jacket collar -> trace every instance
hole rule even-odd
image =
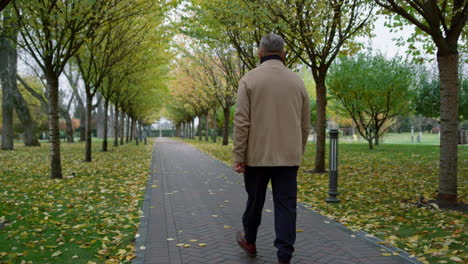
[[[267,60],[261,63],[260,66],[269,65],[277,65],[284,66],[284,65],[283,61],[276,59],[269,59],[271,60]]]
[[[264,61],[273,60],[280,60],[281,62],[281,56],[275,54],[271,54],[273,55],[270,55],[262,57],[261,62],[262,63],[266,62]]]

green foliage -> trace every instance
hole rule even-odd
[[[39,148],[29,148],[20,146],[13,152],[0,152],[0,184],[2,190],[0,194],[0,223],[6,222],[7,226],[0,229],[0,263],[17,263],[29,261],[36,263],[90,263],[94,261],[100,263],[118,263],[127,262],[134,257],[133,241],[140,221],[139,212],[147,180],[152,148],[151,142],[146,146],[125,145],[106,153],[95,150],[95,162],[84,165],[81,161],[84,144],[63,144],[63,166],[66,179],[56,180],[48,178],[48,160],[49,148],[48,143]]]
[[[192,0],[187,7],[186,13],[190,15],[182,17],[181,32],[198,40],[202,43],[212,48],[216,48],[227,45],[234,49],[244,65],[249,69],[255,68],[258,63],[257,50],[261,37],[269,32],[267,30],[260,22],[260,18],[248,7],[248,3],[242,0],[222,1],[198,0]]]
[[[370,51],[367,53],[360,53],[352,57],[341,57],[333,66],[330,71],[328,79],[328,86],[330,90],[330,94],[339,102],[335,106],[339,112],[349,115],[355,122],[361,135],[371,143],[373,139],[380,136],[385,132],[384,125],[385,123],[398,115],[403,115],[410,111],[409,106],[413,96],[410,88],[413,82],[413,72],[412,68],[398,57],[388,60],[382,54],[372,55]]]
[[[463,212],[439,210],[432,203],[436,196],[435,192],[438,179],[438,168],[437,163],[439,146],[390,145],[386,144],[374,151],[369,151],[364,144],[342,144],[339,147],[340,154],[339,197],[342,201],[337,204],[329,204],[325,202],[328,189],[328,174],[311,174],[304,172],[313,168],[314,154],[314,145],[307,145],[304,159],[298,175],[298,199],[323,215],[332,218],[354,231],[363,230],[377,237],[384,239],[386,243],[394,245],[405,250],[425,263],[455,263],[454,258],[466,259],[468,252],[466,246],[467,234],[464,230],[466,218]],[[193,140],[184,140],[232,167],[232,145],[225,146]],[[468,166],[463,166],[463,162],[468,158],[468,148],[459,146],[460,156],[460,175],[468,175]],[[459,196],[461,202],[467,202],[468,188],[460,185]],[[423,202],[419,208],[417,205],[422,196]]]
[[[439,119],[440,117],[440,83],[437,74],[422,70],[421,71],[418,77],[418,81],[416,85],[416,95],[413,103],[413,107],[416,113],[427,117]],[[460,72],[458,90],[458,116],[459,120],[468,120],[468,80],[461,70]]]

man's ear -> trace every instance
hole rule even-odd
[[[281,56],[281,57],[283,61],[284,62],[285,62],[287,53],[286,51],[283,51],[280,56]]]

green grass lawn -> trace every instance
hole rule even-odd
[[[0,263],[116,263],[127,262],[134,257],[133,243],[139,224],[139,211],[149,171],[152,141],[146,146],[129,144],[110,149],[108,153],[99,152],[100,144],[94,144],[93,162],[89,163],[82,162],[84,155],[84,143],[62,144],[62,163],[64,176],[74,176],[73,178],[56,180],[49,179],[49,146],[44,142],[41,147],[26,148],[17,143],[15,151],[0,151],[0,221],[8,224],[0,229]]]
[[[303,163],[298,176],[299,200],[312,206],[316,211],[341,223],[353,230],[363,230],[409,252],[425,263],[457,263],[468,258],[466,225],[468,220],[467,215],[460,212],[432,209],[423,207],[419,208],[413,204],[422,197],[426,201],[435,199],[438,183],[438,167],[439,147],[428,145],[405,145],[383,144],[373,150],[369,150],[367,144],[348,144],[342,143],[339,147],[339,188],[341,203],[328,205],[325,201],[328,188],[328,174],[310,174],[303,171],[313,169],[314,153],[314,144],[308,144]],[[232,164],[232,145],[225,146],[193,140],[186,141],[230,165]],[[468,146],[459,146],[459,200],[467,203],[468,157]]]
[[[411,133],[386,133],[381,140],[381,144],[411,144]],[[420,142],[417,142],[417,137],[419,134],[419,132],[414,132],[413,145],[440,145],[440,138],[439,134],[423,133]],[[351,136],[340,136],[340,141],[348,143],[366,143],[367,141],[358,134],[357,133],[355,139]]]

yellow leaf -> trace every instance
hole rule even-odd
[[[451,258],[450,256],[450,260],[458,262],[461,262],[464,261],[460,258],[456,256],[452,256]]]
[[[383,253],[380,255],[385,256],[392,256],[392,254],[390,253]]]
[[[296,232],[303,232],[305,230],[301,229],[297,229]]]
[[[188,240],[191,242],[197,242],[197,239],[190,239],[192,240]]]
[[[60,250],[55,252],[50,256],[55,257],[56,257],[62,254],[62,253]]]
[[[204,243],[199,243],[198,245],[201,247],[205,247],[207,245]]]
[[[190,247],[190,244],[183,244],[183,247],[186,248]]]

